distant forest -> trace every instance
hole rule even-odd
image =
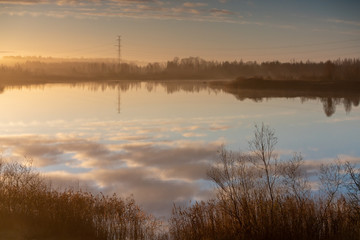
[[[208,88],[222,91],[232,94],[239,100],[250,99],[260,102],[263,98],[282,97],[289,98],[300,97],[304,99],[318,99],[323,103],[324,111],[327,116],[333,115],[337,105],[343,104],[347,113],[351,111],[352,106],[358,106],[360,101],[360,59],[339,59],[335,61],[316,62],[306,61],[282,63],[278,61],[266,62],[251,62],[237,61],[229,62],[207,61],[198,57],[192,57],[180,59],[176,58],[165,63],[150,63],[143,65],[132,63],[116,63],[110,59],[80,59],[66,60],[36,57],[29,58],[15,57],[9,57],[4,59],[15,64],[0,65],[0,93],[4,91],[5,87],[49,83],[70,83],[93,82],[99,84],[113,85],[146,82],[151,83],[164,83],[169,93],[183,89],[193,91],[199,88]],[[146,86],[151,89],[152,85]]]
[[[85,80],[130,80],[135,79],[139,80],[202,79],[224,79],[247,78],[259,78],[267,80],[315,80],[338,81],[360,81],[360,59],[340,59],[333,61],[317,62],[305,61],[307,62],[297,61],[283,63],[278,61],[264,62],[259,63],[255,61],[233,61],[231,62],[207,61],[198,57],[192,57],[180,59],[176,57],[171,61],[164,63],[149,63],[143,66],[135,64],[123,63],[119,64],[112,61],[98,60],[91,61],[87,60],[47,61],[47,58],[31,58],[25,62],[22,58],[22,63],[17,63],[13,65],[0,65],[0,77],[2,82],[7,83],[23,81],[49,81],[49,82],[66,80],[70,81]],[[7,57],[13,61],[20,58],[14,57]]]

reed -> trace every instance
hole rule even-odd
[[[161,222],[157,220],[151,215],[144,212],[135,202],[131,197],[123,199],[114,194],[113,196],[106,196],[102,194],[93,195],[92,193],[81,190],[76,191],[71,189],[61,191],[55,190],[48,186],[43,178],[28,163],[8,162],[2,161],[0,165],[0,239],[95,239],[157,239],[161,237]]]
[[[360,239],[360,171],[353,165],[337,160],[329,164],[322,165],[318,173],[320,189],[316,190],[311,188],[303,167],[303,160],[301,154],[295,153],[291,159],[283,161],[279,160],[274,149],[277,139],[272,129],[263,124],[255,127],[254,137],[249,143],[250,153],[236,153],[226,150],[223,146],[220,150],[218,159],[208,171],[209,178],[215,183],[217,196],[215,199],[195,203],[186,207],[174,206],[172,216],[169,222],[171,238],[176,240],[189,239],[251,239],[255,240],[288,239],[300,240],[311,239],[317,240],[338,239]]]

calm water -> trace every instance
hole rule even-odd
[[[57,186],[79,185],[93,191],[100,191],[111,194],[115,192],[125,197],[133,194],[136,200],[147,210],[159,216],[170,214],[173,202],[186,204],[191,200],[208,199],[211,195],[211,185],[206,179],[206,170],[221,144],[225,144],[230,149],[247,151],[247,142],[252,136],[254,124],[264,122],[274,128],[279,139],[277,147],[281,158],[287,159],[293,151],[301,152],[309,166],[330,161],[336,157],[355,162],[360,160],[359,138],[360,134],[360,109],[358,103],[344,100],[289,98],[270,98],[256,101],[245,98],[240,101],[234,96],[219,90],[213,90],[204,85],[171,85],[142,83],[132,84],[93,84],[55,84],[26,87],[5,88],[0,95],[0,107],[2,111],[0,119],[0,148],[2,156],[23,159],[23,155],[33,159],[33,164]]]

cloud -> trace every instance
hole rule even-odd
[[[88,178],[97,179],[107,189],[103,189],[105,193],[110,193],[116,192],[126,196],[132,194],[138,203],[148,210],[150,209],[152,212],[159,216],[168,216],[170,215],[173,203],[184,203],[196,197],[202,199],[211,196],[211,191],[207,190],[203,190],[199,183],[193,182],[193,183],[176,180],[163,180],[158,178],[158,171],[154,170],[152,171],[146,168],[140,167],[135,168],[108,170],[99,170],[88,174]]]
[[[27,155],[33,157],[40,166],[49,166],[58,164],[62,161],[67,163],[75,167],[96,168],[112,168],[122,166],[156,168],[161,169],[161,176],[165,179],[174,178],[189,181],[204,179],[206,176],[206,169],[210,162],[216,155],[216,151],[221,143],[204,143],[191,141],[187,141],[175,143],[138,143],[140,142],[113,145],[111,146],[83,139],[60,139],[51,141],[44,139],[44,142],[37,141],[36,143],[28,138],[20,139],[23,144],[19,144],[14,151],[19,155]],[[69,153],[72,154],[71,158],[64,160]],[[6,142],[14,143],[10,138]],[[1,143],[6,146],[5,140]],[[36,145],[36,147],[30,147]]]
[[[145,142],[140,142],[135,139],[123,142],[107,142],[103,143],[95,138],[93,139],[77,134],[59,134],[55,136],[35,135],[1,136],[0,145],[5,154],[20,158],[25,155],[33,159],[35,167],[42,169],[43,174],[51,180],[53,186],[61,188],[80,186],[95,192],[101,191],[108,194],[117,193],[124,197],[133,194],[136,200],[147,210],[158,215],[169,215],[172,207],[173,202],[184,203],[192,199],[204,199],[211,194],[211,189],[205,186],[206,178],[206,170],[216,156],[216,151],[220,145],[220,142],[185,141],[153,142],[149,139]]]
[[[207,3],[197,2],[168,2],[157,0],[133,0],[114,0],[110,1],[88,0],[79,1],[75,0],[58,0],[16,1],[0,0],[0,4],[5,4],[9,5],[7,10],[0,12],[0,14],[19,15],[42,16],[63,17],[70,16],[78,18],[116,17],[120,17],[146,19],[169,19],[198,21],[221,22],[228,19],[224,19],[224,16],[230,16],[232,13],[226,10],[215,10],[210,8]],[[38,5],[35,7],[28,7],[21,8],[21,12],[15,5]],[[222,15],[222,18],[218,18],[217,15]]]
[[[321,165],[325,165],[329,164],[334,163],[335,160],[338,159],[343,163],[348,162],[352,164],[359,164],[360,162],[360,157],[348,155],[346,154],[341,154],[336,158],[332,158],[312,159],[308,159],[304,160],[303,165],[302,167],[309,176],[317,176]]]
[[[196,130],[200,128],[200,126],[194,125],[190,126],[182,127],[175,127],[170,130],[173,132],[178,132],[191,131]]]
[[[0,0],[0,4],[8,4],[21,5],[25,5],[38,4],[49,3],[49,0],[10,0],[12,1],[6,0]]]
[[[54,189],[60,190],[60,191],[68,189],[81,190],[89,191],[95,194],[99,193],[99,189],[100,189],[96,182],[92,179],[89,179],[87,175],[85,175],[77,173],[71,173],[66,171],[62,171],[58,170],[60,171],[55,171],[43,173],[41,174],[45,179],[46,182]]]
[[[216,151],[219,147],[221,143],[216,142],[212,143],[204,143],[192,141],[182,141],[184,142],[179,142],[171,146],[167,145],[147,144],[127,144],[120,146],[125,152],[124,157],[131,163],[144,167],[155,167],[161,169],[162,175],[165,178],[174,178],[189,181],[198,180],[206,178],[206,169],[211,161],[216,157]]]
[[[356,27],[360,27],[360,22],[356,21],[352,21],[339,19],[328,19],[325,21],[332,23],[342,24],[356,26]]]
[[[228,10],[222,9],[218,9],[214,8],[210,10],[210,12],[216,15],[234,15],[237,13]]]
[[[183,133],[182,136],[187,137],[203,137],[207,135],[205,134],[191,132],[185,132],[187,133]]]
[[[23,5],[36,4],[56,4],[61,6],[62,5],[78,5],[95,4],[99,4],[97,5],[103,4],[101,3],[106,1],[98,0],[0,0],[0,4],[19,4]],[[160,2],[159,0],[155,1],[151,0],[110,0],[110,2],[119,3],[129,3],[134,4],[143,3]]]
[[[343,122],[352,121],[358,121],[360,120],[360,116],[348,116],[345,118],[333,118],[327,119],[320,121],[317,122],[333,123]]]
[[[226,130],[230,128],[230,126],[225,125],[221,125],[214,123],[215,124],[211,124],[209,130],[213,131]]]
[[[0,15],[9,15],[32,16],[34,17],[43,16],[59,18],[71,17],[84,19],[85,18],[93,19],[102,18],[121,18],[144,19],[169,20],[208,22],[215,22],[246,25],[255,25],[265,27],[288,29],[294,29],[292,25],[274,24],[264,22],[244,20],[240,13],[234,9],[230,10],[216,8],[214,4],[199,2],[163,1],[164,0],[110,0],[106,1],[94,0],[50,0],[22,1],[18,0],[14,1],[0,0],[0,4],[5,4],[6,8],[0,9]],[[18,8],[18,5],[23,5],[23,8]],[[223,1],[224,5],[227,2]]]
[[[105,166],[116,163],[121,164],[121,154],[111,151],[107,146],[94,141],[69,135],[55,138],[46,136],[32,135],[27,135],[23,136],[0,137],[0,142],[3,149],[11,149],[14,156],[28,156],[33,158],[36,165],[40,167],[51,166],[61,164],[70,164],[76,167],[88,167],[88,168],[101,166]]]
[[[360,30],[354,30],[354,29],[347,31],[339,31],[331,29],[325,29],[317,28],[313,28],[312,31],[315,32],[323,32],[334,33],[344,35],[358,36],[356,37],[360,36]]]
[[[191,7],[189,8],[200,7],[206,6],[208,5],[207,3],[203,3],[197,2],[196,3],[192,2],[186,2],[182,5],[185,7]]]

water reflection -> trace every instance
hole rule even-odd
[[[358,123],[360,116],[359,108],[353,108],[359,104],[358,96],[347,97],[340,94],[330,95],[310,93],[244,91],[222,88],[210,81],[185,81],[180,83],[175,81],[151,82],[130,81],[126,82],[111,81],[107,82],[36,85],[6,86],[0,98],[0,106],[4,113],[0,120],[0,153],[21,158],[25,155],[33,158],[35,166],[59,184],[66,185],[75,178],[92,190],[110,194],[114,192],[126,195],[134,194],[136,200],[149,210],[160,215],[168,215],[173,203],[186,203],[190,200],[208,199],[211,194],[211,189],[206,177],[206,170],[210,163],[216,156],[217,149],[223,144],[234,150],[245,147],[254,122],[267,122],[277,130],[282,145],[279,145],[279,157],[284,158],[294,151],[302,152],[309,163],[309,168],[322,162],[330,161],[337,156],[343,159],[358,161],[359,152],[356,140],[359,136]],[[352,111],[351,117],[343,113],[326,119],[321,106],[325,106],[325,112],[330,116],[342,103],[346,111]]]
[[[202,91],[208,91],[213,93],[224,92],[232,95],[240,101],[250,99],[256,102],[260,103],[266,100],[274,98],[300,98],[302,103],[312,100],[316,100],[322,103],[324,112],[327,117],[331,117],[336,111],[337,106],[343,105],[345,111],[348,115],[354,107],[358,107],[360,102],[360,93],[350,93],[342,91],[336,92],[303,91],[281,90],[256,90],[232,89],[218,83],[214,84],[215,81],[195,81],[191,80],[175,81],[149,81],[145,82],[132,80],[133,81],[117,81],[95,82],[77,82],[66,84],[69,88],[79,88],[90,91],[97,91],[118,90],[117,104],[117,112],[120,113],[121,93],[132,90],[137,90],[143,87],[149,92],[155,91],[159,87],[164,88],[167,94],[172,94],[181,91],[195,93]],[[52,85],[38,84],[36,85],[22,85],[0,86],[0,94],[9,89],[44,89],[45,87],[50,87]]]

